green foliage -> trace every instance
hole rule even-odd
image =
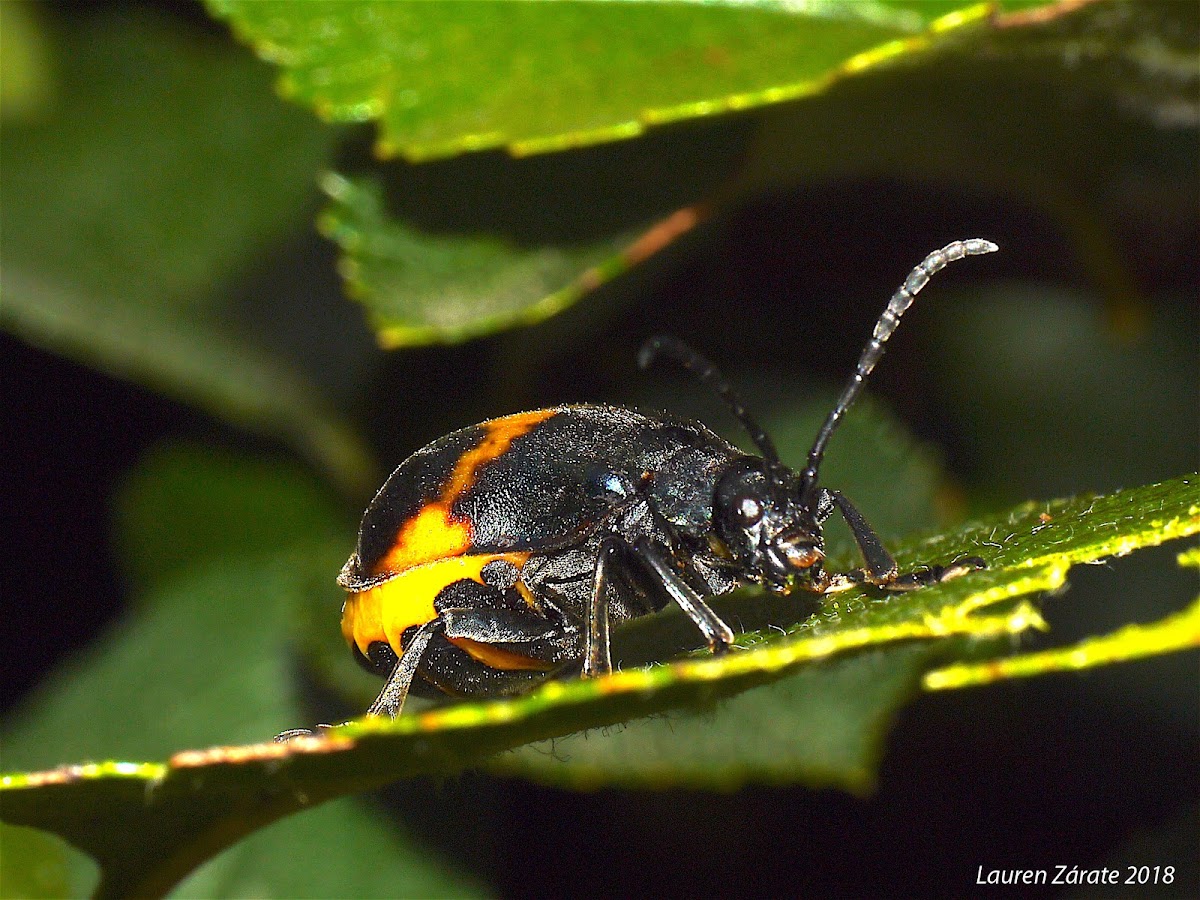
[[[65,28],[55,36],[63,66],[54,107],[42,118],[6,129],[4,195],[0,226],[5,234],[0,324],[30,341],[199,405],[235,423],[283,437],[336,477],[354,485],[369,477],[365,449],[296,366],[276,356],[258,339],[230,324],[238,317],[220,288],[280,242],[312,203],[312,172],[329,156],[335,135],[270,98],[262,69],[215,39],[200,40],[155,17],[133,14],[102,17],[93,29]]]
[[[1072,566],[1112,559],[1200,530],[1200,495],[1194,467],[1194,284],[1175,281],[1149,301],[1136,289],[1196,231],[1199,17],[1194,4],[997,2],[678,3],[314,2],[208,0],[208,9],[266,64],[217,29],[133,7],[83,12],[1,2],[0,111],[4,124],[0,327],[28,342],[204,411],[195,442],[159,446],[128,471],[113,499],[113,547],[127,582],[128,615],[38,686],[2,724],[0,896],[78,896],[99,876],[102,896],[465,896],[483,893],[474,852],[451,861],[350,796],[401,779],[473,769],[562,789],[721,791],[787,784],[871,794],[896,720],[914,702],[944,702],[949,689],[1160,656],[1198,646],[1197,618],[1170,572],[1083,598],[1083,626],[1059,620]],[[853,496],[906,566],[981,554],[988,570],[901,597],[857,590],[821,598],[735,593],[713,604],[739,633],[737,653],[710,658],[687,619],[670,611],[632,623],[614,637],[621,671],[599,682],[555,681],[516,699],[420,706],[394,723],[362,719],[283,747],[273,733],[314,721],[321,692],[339,697],[344,717],[364,708],[379,683],[353,668],[338,631],[335,574],[349,551],[362,499],[377,483],[367,434],[395,461],[449,421],[569,398],[560,375],[627,360],[674,285],[700,310],[683,322],[750,392],[787,460],[801,459],[834,390],[801,380],[824,360],[842,370],[860,344],[853,296],[870,289],[873,316],[894,282],[856,284],[856,271],[825,269],[809,245],[871,230],[859,210],[808,224],[823,179],[844,179],[843,198],[892,181],[967,197],[1003,197],[1045,219],[995,257],[1015,282],[972,289],[1000,269],[956,267],[897,361],[893,396],[917,394],[947,445],[974,461],[957,479],[880,404],[864,397],[832,442],[823,480]],[[799,220],[770,219],[770,242],[804,283],[766,279],[765,297],[727,289],[772,265],[732,223],[785,201],[803,210]],[[1036,243],[1057,228],[1068,245],[1091,286],[1072,294],[1028,266]],[[938,234],[993,237],[982,216],[951,211]],[[588,399],[626,399],[607,368],[581,390]],[[379,349],[490,337],[383,362]],[[911,265],[907,234],[864,250]],[[831,526],[831,559],[854,566],[848,534]],[[20,639],[48,643],[71,623],[41,621]],[[39,589],[71,596],[72,586],[55,571],[39,572]],[[641,401],[690,412],[676,390]],[[336,272],[364,310],[331,298]],[[904,194],[905,219],[922,235],[920,204]],[[1139,270],[1131,247],[1168,247]],[[261,442],[231,450],[228,426]],[[855,331],[844,358],[831,331]],[[270,458],[276,442],[303,461]],[[60,472],[38,472],[51,495]],[[81,432],[125,423],[78,422]]]
[[[142,591],[165,585],[186,572],[233,557],[268,554],[302,539],[317,544],[335,539],[340,521],[328,492],[315,484],[311,474],[298,467],[285,466],[208,447],[173,445],[159,448],[146,457],[127,479],[118,497],[115,519],[121,558],[127,565],[132,582]]]
[[[330,121],[382,123],[377,151],[383,158],[401,153],[415,160],[504,146],[517,156],[638,136],[647,125],[730,112],[794,99],[819,91],[831,78],[928,48],[933,36],[980,17],[980,6],[965,15],[944,2],[895,5],[876,2],[845,2],[792,12],[770,2],[694,7],[672,3],[555,5],[499,2],[399,4],[375,1],[349,6],[335,2],[246,2],[214,0],[208,5],[263,57],[285,67],[280,92],[312,107]],[[930,28],[932,18],[950,13],[941,28]]]
[[[367,305],[379,342],[386,347],[461,340],[520,324],[533,324],[556,313],[624,267],[617,255],[623,239],[606,239],[575,247],[521,247],[494,235],[449,236],[424,233],[389,216],[379,182],[354,181],[329,172],[321,181],[333,203],[320,218],[321,230],[344,251],[342,271],[350,294]],[[607,273],[597,268],[608,259]]]
[[[451,340],[549,316],[689,229],[713,201],[723,206],[802,185],[812,177],[908,174],[939,181],[973,180],[993,190],[1014,190],[1072,223],[1077,250],[1111,294],[1127,293],[1109,237],[1090,225],[1089,194],[1115,161],[1146,150],[1104,111],[1068,117],[1030,116],[1029,93],[1055,89],[1065,81],[1111,93],[1149,117],[1169,121],[1193,104],[1195,24],[1185,10],[1152,4],[1045,9],[1037,2],[962,4],[940,0],[890,3],[856,0],[783,9],[778,3],[705,4],[653,3],[365,2],[360,3],[214,0],[208,6],[262,57],[281,67],[280,92],[333,121],[377,122],[376,155],[421,161],[503,147],[516,157],[637,138],[651,128],[650,139],[618,171],[593,175],[625,186],[617,196],[592,189],[582,198],[560,179],[549,183],[518,169],[515,184],[501,183],[485,157],[442,167],[438,194],[415,206],[402,201],[425,178],[390,170],[389,204],[383,205],[378,173],[365,182],[329,176],[325,230],[344,250],[342,272],[385,347]],[[678,158],[680,141],[656,149],[657,130],[670,122],[705,130],[704,145],[719,172],[702,177]],[[488,194],[513,195],[515,209],[500,222],[488,217],[495,201]],[[752,142],[739,132],[747,111],[763,110]],[[548,233],[526,234],[530,207],[534,218],[553,224]],[[659,182],[649,193],[635,173],[648,167]],[[582,235],[573,221],[582,209],[595,219]],[[988,96],[988,124],[976,119],[980,95]],[[632,231],[658,219],[640,242],[630,243]],[[727,158],[712,152],[724,143],[737,150]]]
[[[0,121],[8,121],[35,118],[50,100],[52,79],[49,69],[47,47],[26,5],[21,3],[7,3],[0,7],[0,28],[5,34],[6,53],[0,59]]]

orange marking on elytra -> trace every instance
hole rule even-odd
[[[475,483],[480,467],[503,455],[515,440],[555,414],[555,410],[538,410],[504,417],[483,423],[484,436],[478,445],[460,456],[449,476],[438,499],[425,505],[400,528],[393,546],[372,569],[374,574],[397,573],[412,567],[440,559],[462,555],[471,548],[472,530],[469,521],[457,518],[452,513],[453,504]]]
[[[469,523],[456,520],[450,515],[450,503],[439,500],[423,507],[402,526],[392,547],[374,568],[374,574],[405,571],[415,566],[447,557],[459,556],[470,548],[472,535]]]
[[[504,454],[515,439],[527,433],[540,423],[555,415],[555,410],[537,410],[505,417],[484,423],[485,436],[478,446],[460,457],[443,491],[440,502],[452,503],[473,484],[478,470],[484,464]]]

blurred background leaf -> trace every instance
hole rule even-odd
[[[50,102],[53,88],[54,76],[51,70],[47,43],[27,4],[22,3],[8,3],[0,7],[0,28],[4,31],[6,51],[0,59],[0,121],[7,123],[17,120],[36,118]]]
[[[262,69],[209,36],[199,40],[162,17],[129,12],[121,16],[101,13],[86,26],[66,26],[54,34],[60,75],[53,106],[36,121],[6,127],[3,219],[2,324],[27,340],[201,406],[240,425],[281,436],[343,483],[355,485],[372,476],[366,450],[305,376],[229,320],[237,317],[220,289],[270,251],[311,212],[314,198],[313,171],[330,153],[336,134],[270,99]]]
[[[342,529],[325,490],[301,469],[188,446],[169,446],[149,457],[131,478],[121,497],[122,546],[135,548],[136,597],[145,613],[116,629],[48,681],[0,731],[6,769],[49,767],[68,760],[157,758],[191,746],[267,740],[303,715],[293,694],[289,647],[309,594],[322,598],[332,621],[339,601],[330,575],[345,553],[333,536]],[[202,867],[177,890],[180,896],[392,896],[399,886],[415,895],[462,896],[478,893],[469,880],[412,848],[377,813],[347,800],[273,826]],[[170,845],[135,832],[129,817],[103,805],[93,810],[95,846],[131,847],[160,865]],[[31,845],[5,842],[6,873],[39,873],[46,867]],[[71,853],[62,865],[77,895],[94,877],[94,866]],[[334,833],[353,853],[332,853],[328,847]],[[185,810],[184,821],[201,819],[199,807]],[[4,896],[23,896],[27,890],[15,887]],[[319,865],[297,866],[298,859],[320,861]]]

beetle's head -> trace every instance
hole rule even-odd
[[[774,591],[787,591],[796,579],[814,577],[820,570],[820,563],[824,557],[821,527],[812,513],[800,501],[798,476],[785,469],[775,469],[762,459],[744,458],[732,464],[717,482],[714,499],[714,523],[719,537],[742,569]]]

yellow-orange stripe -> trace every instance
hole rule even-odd
[[[520,569],[529,557],[529,553],[504,553],[500,554],[472,554],[446,558],[410,567],[389,580],[363,591],[350,594],[343,607],[341,626],[345,639],[356,646],[365,656],[370,645],[377,641],[385,641],[399,656],[402,652],[401,636],[407,628],[426,624],[436,616],[434,601],[441,590],[456,581],[468,579],[483,583],[481,572],[486,563],[496,560],[506,560]]]

